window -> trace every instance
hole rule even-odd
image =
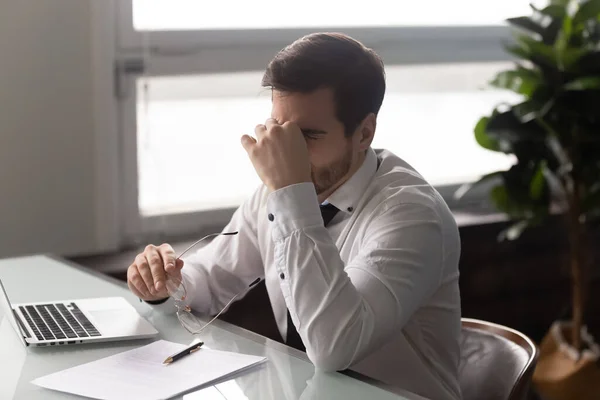
[[[138,136],[139,209],[142,215],[156,215],[236,206],[261,183],[239,142],[243,133],[253,134],[253,127],[270,116],[270,93],[260,88],[261,70],[256,72],[145,78],[138,80],[138,93],[142,94],[138,108]],[[510,157],[481,150],[474,140],[472,130],[479,117],[487,113],[499,102],[511,100],[509,93],[479,89],[492,74],[508,65],[501,63],[478,64],[393,66],[387,67],[388,90],[379,117],[374,147],[389,149],[402,157],[420,171],[434,185],[448,185],[473,180],[485,173],[509,166],[513,162]],[[169,182],[168,192],[155,182]]]
[[[279,0],[226,0],[218,2],[203,2],[195,0],[133,0],[133,25],[136,30],[153,30],[244,29],[350,27],[431,26],[499,25],[506,18],[529,11],[529,2],[523,0],[498,2],[492,6],[481,0],[434,1],[399,1],[395,4],[387,0],[370,0],[368,4],[345,0],[303,0],[302,3],[288,4]]]
[[[406,3],[401,12],[382,0],[371,0],[369,9],[347,6],[348,2],[307,0],[292,12],[286,11],[287,4],[270,0],[214,2],[210,4],[191,0],[133,0],[119,9],[119,51],[117,55],[124,145],[124,200],[128,217],[126,223],[129,239],[157,231],[179,234],[226,223],[233,209],[261,183],[240,144],[240,137],[270,116],[270,93],[259,86],[264,67],[277,51],[303,34],[328,28],[338,28],[375,49],[385,61],[388,88],[379,117],[374,147],[389,149],[409,162],[443,193],[451,193],[458,184],[470,181],[485,173],[509,166],[513,161],[510,157],[482,150],[474,141],[473,130],[476,121],[499,103],[516,101],[511,93],[488,89],[485,84],[498,71],[506,68],[511,64],[501,46],[501,39],[508,37],[502,19],[528,12],[528,3],[519,0],[497,3],[493,7],[478,1]],[[265,10],[276,9],[278,18],[264,18]]]
[[[188,76],[143,78],[138,81],[138,93],[143,94],[138,105],[138,147],[139,207],[142,215],[154,215],[234,207],[257,188],[260,182],[240,142],[243,133],[253,134],[254,127],[270,116],[270,94],[260,90],[260,72],[195,75]],[[156,181],[169,183],[169,191],[156,185]]]

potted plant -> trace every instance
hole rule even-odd
[[[499,73],[491,82],[492,86],[513,91],[523,96],[521,103],[496,107],[490,115],[480,119],[474,130],[476,141],[485,149],[513,155],[517,162],[507,171],[498,171],[482,177],[475,185],[486,181],[493,184],[490,194],[494,205],[516,222],[504,232],[503,238],[515,239],[529,226],[539,224],[549,215],[561,215],[565,225],[564,233],[568,241],[572,292],[572,317],[570,322],[556,321],[540,344],[540,356],[533,380],[542,397],[550,399],[600,399],[600,350],[586,330],[583,318],[587,283],[586,270],[591,262],[588,232],[591,221],[600,214],[600,0],[575,1],[553,0],[544,8],[533,7],[531,16],[512,18],[507,21],[513,29],[514,39],[505,49],[517,59],[513,69]]]

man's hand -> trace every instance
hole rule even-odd
[[[143,253],[138,254],[128,269],[127,274],[127,282],[130,289],[136,296],[146,301],[151,301],[163,299],[169,297],[166,287],[167,274],[168,274],[181,281],[181,269],[184,263],[181,259],[176,260],[176,257],[173,248],[167,244],[159,246],[148,245]]]
[[[256,140],[248,135],[244,135],[241,140],[257,173],[269,190],[274,191],[287,186],[304,182],[311,182],[311,171],[306,142],[302,133],[298,126],[289,122],[279,125],[274,119],[268,119],[264,125],[259,125],[255,128]]]

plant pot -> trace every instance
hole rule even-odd
[[[586,327],[582,327],[581,333],[585,350],[579,355],[567,340],[570,336],[571,328],[571,322],[558,321],[553,324],[540,345],[540,353],[537,365],[533,375],[533,385],[544,400],[596,400],[600,399],[600,348],[593,338],[587,331]]]

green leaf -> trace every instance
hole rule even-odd
[[[505,50],[509,53],[519,58],[528,60],[530,59],[530,55],[528,51],[519,46],[515,45],[505,45]]]
[[[553,45],[555,42],[562,27],[563,23],[562,24],[563,18],[554,18],[546,28],[544,33],[542,37],[543,42],[548,45]]]
[[[558,34],[558,36],[554,44],[554,48],[558,59],[561,60],[568,46],[572,30],[572,19],[567,15],[563,20],[562,27]]]
[[[525,123],[535,119],[538,115],[542,107],[541,107],[533,101],[526,101],[512,107],[513,112],[520,122]]]
[[[551,46],[537,40],[531,37],[524,35],[515,35],[515,39],[520,47],[530,56],[536,55],[554,63],[555,59],[555,55],[554,50]]]
[[[540,108],[540,114],[543,115],[545,114],[555,101],[556,93],[554,86],[555,85],[562,81],[562,76],[552,77],[546,76],[544,81],[542,85],[538,86],[532,95],[531,94],[530,100],[535,102]]]
[[[525,35],[515,35],[516,45],[505,47],[508,52],[518,57],[527,59],[538,65],[557,68],[564,70],[569,70],[573,65],[579,61],[581,57],[590,52],[585,48],[570,48],[568,47],[563,49],[559,47],[560,52],[554,47],[534,39]]]
[[[514,150],[514,145],[525,142],[538,142],[543,141],[546,134],[544,130],[538,125],[536,121],[532,121],[524,123],[519,120],[512,109],[499,113],[490,118],[485,128],[486,135],[498,143],[499,150],[505,152]]]
[[[500,232],[497,238],[498,241],[510,240],[511,241],[518,239],[526,228],[529,227],[529,220],[522,220],[512,225],[506,229]]]
[[[589,0],[582,4],[577,12],[573,18],[573,24],[577,25],[582,23],[590,19],[594,18],[599,19],[600,17],[600,1],[596,0]]]
[[[528,17],[518,17],[514,18],[510,18],[506,20],[511,26],[526,30],[527,31],[535,33],[541,36],[543,35],[545,30],[543,26],[539,25],[539,24]]]
[[[537,86],[541,84],[542,78],[540,74],[535,70],[522,67],[519,67],[515,70],[505,71],[498,73],[494,79],[489,84],[493,86],[502,89],[507,89],[519,94],[522,94],[528,97],[533,93]]]
[[[563,18],[566,14],[566,9],[564,6],[556,5],[548,5],[548,6],[538,11],[542,14],[555,18],[559,19]]]
[[[559,67],[563,70],[567,71],[571,70],[574,65],[581,59],[581,57],[588,53],[588,50],[584,48],[567,48],[558,56],[559,62]]]
[[[530,195],[532,199],[537,200],[541,199],[546,183],[544,172],[546,164],[543,160],[539,164],[531,180],[530,185]]]
[[[577,79],[566,84],[563,88],[566,90],[581,90],[600,89],[600,77],[596,76],[588,76],[581,78]]]
[[[583,47],[568,47],[568,42],[571,32],[571,22],[570,18],[565,18],[563,26],[553,46],[537,40],[529,36],[520,34],[515,35],[516,44],[505,46],[506,51],[520,58],[527,59],[537,65],[556,68],[563,70],[568,70],[584,56],[590,51]]]
[[[555,101],[555,95],[552,89],[542,84],[537,87],[529,97],[529,99],[512,107],[512,112],[521,123],[525,124],[539,117],[544,117],[549,112]]]
[[[530,207],[523,203],[519,203],[509,196],[509,193],[507,187],[503,185],[497,185],[491,189],[490,194],[491,199],[497,209],[514,218],[525,218],[531,215]]]
[[[572,28],[572,19],[568,16],[563,19],[563,27],[559,33],[554,46],[555,54],[555,59],[560,70],[567,71],[571,70],[574,65],[585,55],[590,52],[585,47],[579,46],[574,46],[570,47],[569,44],[573,33]]]
[[[478,144],[482,147],[489,150],[496,151],[501,151],[499,143],[494,139],[490,138],[486,131],[487,125],[489,121],[489,117],[482,117],[478,122],[474,130],[475,138]]]

